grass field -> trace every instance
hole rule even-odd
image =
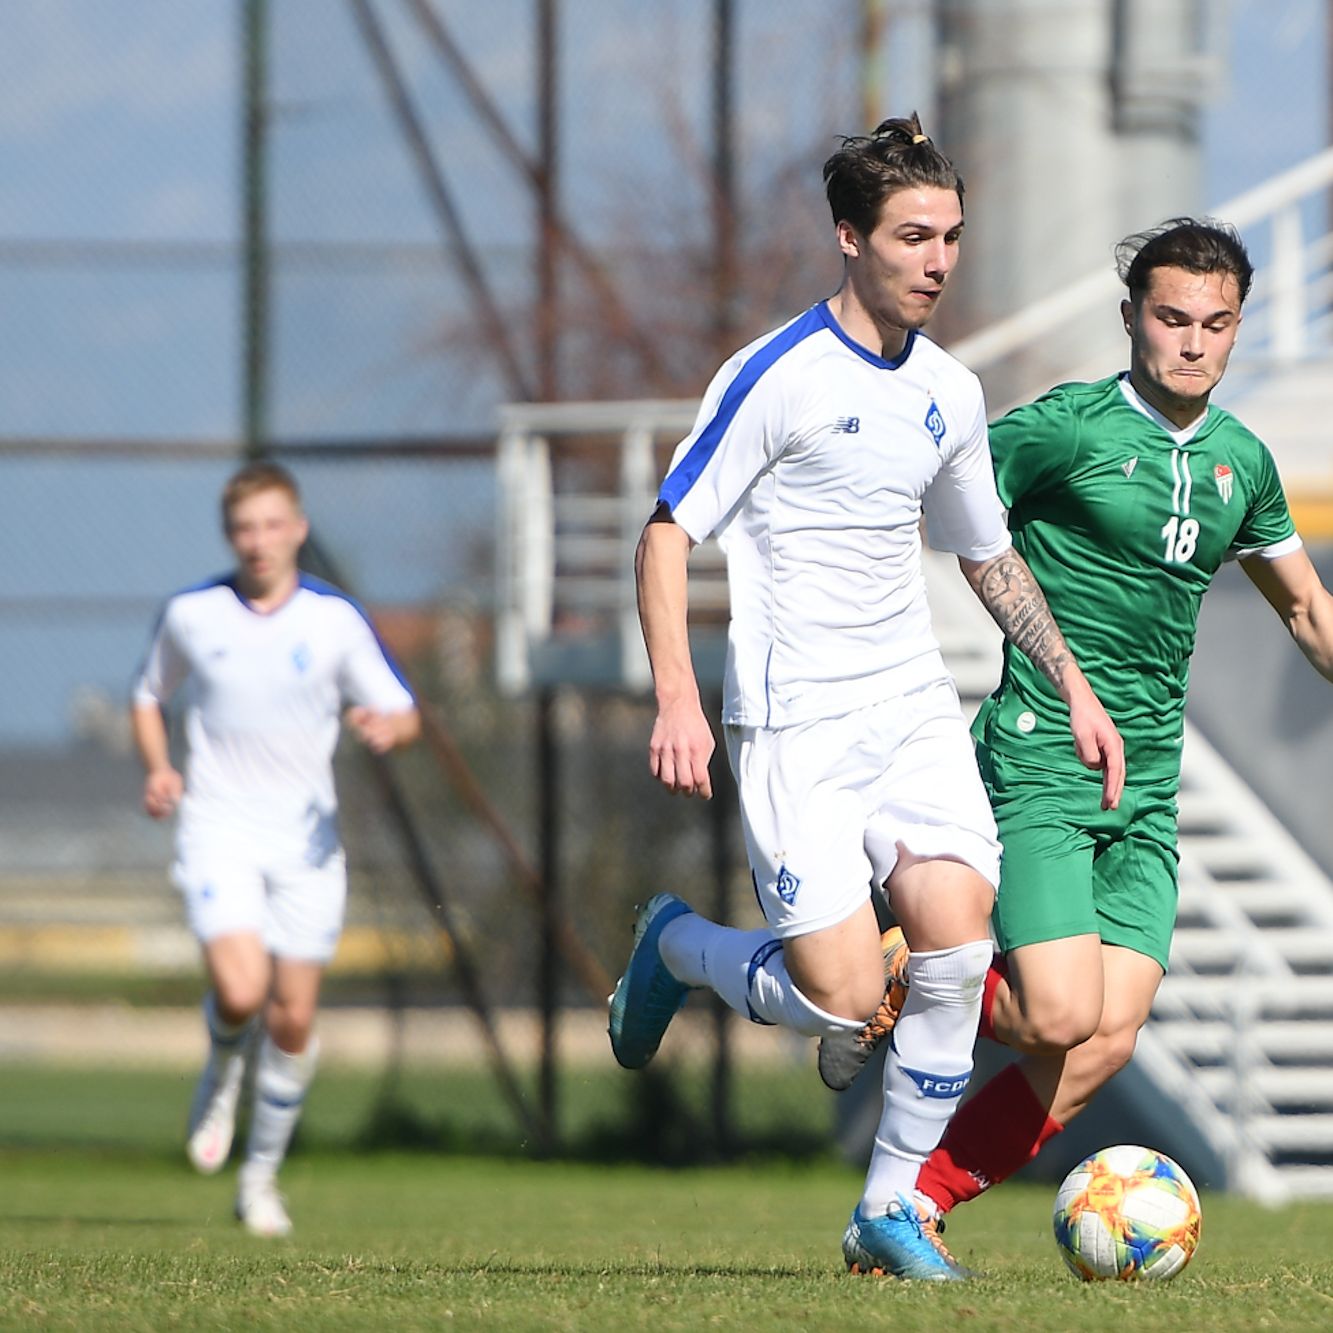
[[[9,1068],[0,1116],[0,1326],[44,1329],[469,1328],[605,1330],[697,1328],[966,1330],[1193,1330],[1240,1323],[1249,1330],[1333,1327],[1333,1207],[1305,1205],[1268,1213],[1224,1196],[1204,1198],[1204,1242],[1194,1264],[1175,1282],[1156,1287],[1082,1286],[1065,1273],[1049,1235],[1050,1188],[1011,1184],[957,1214],[948,1235],[957,1254],[986,1271],[986,1280],[947,1289],[852,1278],[842,1271],[838,1241],[859,1184],[857,1172],[829,1160],[680,1169],[529,1160],[522,1155],[336,1149],[356,1140],[369,1082],[331,1073],[305,1143],[283,1175],[297,1232],[290,1242],[261,1242],[243,1235],[231,1218],[233,1176],[203,1180],[188,1173],[176,1146],[184,1081],[155,1076],[69,1074]],[[408,1098],[435,1095],[424,1083],[408,1090]]]

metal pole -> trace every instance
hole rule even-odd
[[[266,205],[268,102],[267,0],[245,0],[242,12],[243,82],[242,152],[243,304],[242,430],[245,454],[252,459],[264,455],[268,442],[269,356],[268,352],[269,266]]]
[[[498,299],[493,292],[481,258],[464,228],[461,211],[447,184],[423,118],[417,109],[371,0],[348,0],[368,51],[374,63],[400,131],[414,161],[434,213],[452,244],[450,256],[458,265],[480,323],[482,335],[496,355],[514,393],[521,399],[532,399],[534,390],[521,362]]]
[[[737,208],[734,162],[733,61],[734,11],[733,0],[715,0],[712,118],[713,122],[713,239],[714,249],[713,294],[713,330],[717,359],[730,354],[734,338],[735,290],[737,271]]]
[[[884,0],[861,0],[861,122],[859,132],[868,133],[880,122],[883,103],[881,84],[882,41],[885,19]]]
[[[711,804],[711,846],[714,882],[713,889],[712,918],[725,924],[731,920],[730,884],[733,866],[732,851],[732,816],[736,804],[728,758],[724,754],[715,758],[713,769],[713,796]],[[732,1031],[732,1010],[715,995],[712,1009],[715,1044],[715,1056],[711,1094],[711,1108],[715,1146],[719,1154],[726,1155],[734,1144],[730,1113],[730,1095],[733,1071]],[[711,700],[710,711],[713,716],[721,716],[721,698],[718,694]]]
[[[542,1032],[540,1077],[541,1105],[546,1151],[552,1151],[557,1141],[557,1083],[560,956],[557,939],[561,920],[559,856],[558,755],[555,720],[555,690],[545,686],[539,696],[540,839],[542,893],[540,919],[541,958],[540,975]],[[556,177],[558,146],[556,99],[557,75],[556,30],[557,0],[537,0],[538,50],[539,179],[538,316],[537,320],[538,392],[545,401],[556,399],[558,388],[558,358],[556,240]]]
[[[551,686],[542,687],[538,696],[539,833],[541,878],[540,923],[540,954],[538,976],[541,1035],[539,1112],[542,1131],[542,1151],[551,1152],[557,1143],[557,1031],[560,970],[557,937],[560,924],[559,880],[558,747],[555,722],[556,692]]]
[[[558,399],[558,272],[557,267],[559,222],[557,202],[558,159],[559,139],[557,93],[558,89],[557,0],[538,0],[538,73],[539,157],[538,192],[539,217],[538,278],[538,385],[541,398],[550,402]]]

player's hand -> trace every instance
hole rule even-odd
[[[673,794],[711,799],[712,791],[708,767],[715,745],[713,734],[697,700],[691,699],[660,706],[650,740],[650,769],[654,777]]]
[[[143,797],[143,808],[148,815],[157,820],[166,818],[175,811],[183,795],[184,783],[181,774],[172,767],[150,771],[145,778]]]
[[[1086,697],[1071,704],[1070,725],[1079,759],[1087,768],[1100,770],[1103,775],[1102,810],[1117,809],[1123,791],[1125,776],[1124,744],[1120,734],[1096,697],[1089,691]]]
[[[364,706],[355,706],[348,709],[345,715],[346,723],[361,742],[375,754],[386,754],[397,742],[397,726],[391,717]]]

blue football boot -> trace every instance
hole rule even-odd
[[[652,896],[640,910],[635,924],[633,948],[624,972],[610,998],[610,1018],[608,1030],[615,1059],[625,1068],[638,1069],[646,1065],[655,1053],[671,1020],[684,1003],[690,989],[672,975],[661,958],[658,945],[662,929],[671,921],[693,910],[676,895],[664,892]]]
[[[939,1235],[939,1227],[935,1219],[922,1217],[914,1205],[901,1196],[883,1217],[865,1218],[857,1205],[843,1237],[843,1254],[851,1273],[931,1281],[961,1281],[977,1276],[952,1258]]]

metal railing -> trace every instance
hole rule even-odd
[[[1333,188],[1333,151],[1330,147],[1258,186],[1219,204],[1208,213],[1239,228],[1256,251],[1263,240],[1271,257],[1257,269],[1253,293],[1246,311],[1245,357],[1284,364],[1298,361],[1317,347],[1326,348],[1331,322],[1333,235],[1326,230],[1317,233],[1324,199]],[[950,352],[983,377],[1082,318],[1103,312],[1124,290],[1109,261],[1106,266],[951,345]],[[1020,400],[1049,386],[1038,383],[1016,397]],[[1104,347],[1087,348],[1087,361],[1100,354]],[[1079,377],[1073,367],[1069,378]]]

